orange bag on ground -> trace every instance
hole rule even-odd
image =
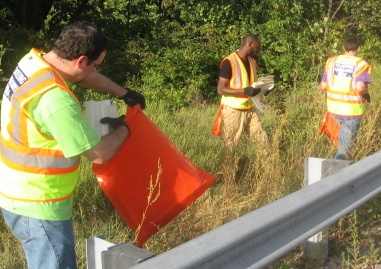
[[[336,148],[338,147],[338,139],[340,126],[339,125],[327,110],[324,116],[323,121],[321,125],[318,130],[319,134],[326,134],[329,139],[331,139],[331,140]]]
[[[137,245],[141,246],[154,234],[179,214],[205,192],[215,181],[216,177],[195,166],[186,158],[141,110],[139,104],[133,108],[128,107],[125,120],[130,128],[131,134],[117,154],[103,165],[93,164],[92,168],[102,189],[117,211],[123,218],[137,237]]]
[[[224,105],[220,104],[218,112],[212,128],[212,134],[216,136],[221,136],[222,132],[221,130],[222,122],[222,112],[223,106]]]

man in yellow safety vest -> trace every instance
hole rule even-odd
[[[218,94],[222,96],[221,101],[223,129],[225,145],[230,152],[234,151],[238,143],[240,137],[242,133],[246,133],[257,141],[260,147],[266,150],[268,143],[268,138],[267,134],[263,128],[255,107],[252,98],[260,92],[260,88],[254,88],[250,85],[257,81],[257,67],[255,58],[259,52],[261,43],[259,37],[253,34],[248,34],[244,36],[240,49],[229,55],[221,62],[221,66],[217,89]]]
[[[368,84],[371,83],[371,66],[363,59],[356,56],[360,50],[361,41],[357,36],[352,36],[345,39],[343,46],[344,54],[329,58],[326,63],[323,77],[320,86],[323,91],[326,91],[327,110],[339,125],[338,144],[338,150],[335,157],[337,159],[351,159],[350,151],[355,143],[360,124],[360,121],[364,114],[365,110],[364,102],[370,101],[368,89]]]
[[[104,163],[116,154],[130,134],[127,124],[120,118],[103,118],[100,122],[108,124],[115,130],[102,137],[94,131],[81,112],[81,105],[71,89],[74,84],[79,84],[93,90],[113,94],[124,100],[130,107],[138,103],[145,108],[145,98],[135,91],[122,87],[96,71],[106,55],[107,41],[101,30],[89,22],[81,21],[72,23],[65,27],[49,52],[45,53],[34,48],[20,60],[4,91],[1,108],[0,173],[0,207],[5,220],[12,232],[21,241],[29,269],[54,268],[77,269],[76,262],[72,221],[73,191],[78,179],[80,155],[97,164]]]

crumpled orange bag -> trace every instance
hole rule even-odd
[[[212,134],[216,136],[221,136],[222,132],[222,114],[223,106],[224,105],[220,104],[219,109],[214,122],[213,125],[212,130]]]
[[[133,108],[128,107],[125,120],[130,128],[131,134],[118,153],[104,164],[93,164],[92,168],[103,191],[115,208],[135,234],[137,246],[142,246],[146,241],[197,199],[214,183],[217,178],[192,164],[141,110],[139,104]]]
[[[324,116],[323,121],[321,125],[318,130],[319,134],[325,134],[333,143],[336,148],[338,148],[338,139],[340,126],[339,125],[331,115],[328,111],[326,111]]]

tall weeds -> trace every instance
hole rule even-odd
[[[280,112],[268,104],[277,97],[276,91],[262,100],[266,112],[259,115],[270,138],[270,146],[266,158],[256,143],[243,135],[235,154],[227,160],[222,138],[211,135],[212,126],[219,104],[210,105],[202,104],[192,107],[169,111],[163,103],[148,103],[145,113],[194,164],[217,176],[218,180],[194,203],[147,241],[144,248],[157,254],[166,251],[218,227],[242,215],[302,188],[304,183],[304,161],[306,157],[333,158],[336,150],[327,138],[319,135],[317,131],[321,123],[325,109],[324,95],[314,83],[290,95],[285,102],[285,110]],[[116,244],[134,240],[133,234],[102,192],[91,170],[91,165],[84,159],[81,166],[81,176],[75,194],[75,205],[73,215],[77,242],[76,246],[79,268],[86,268],[85,239],[103,234],[107,240]],[[367,113],[362,121],[357,143],[354,150],[355,160],[361,159],[379,150],[381,141],[379,129],[381,124],[380,115],[380,68],[374,67],[373,83],[370,89],[373,102],[367,105]],[[9,269],[26,267],[20,245],[10,234],[2,218],[0,218],[0,268]],[[345,249],[343,244],[350,235],[346,219],[333,226],[330,236],[333,246],[337,247],[336,254]],[[370,214],[361,214],[356,223],[362,222],[365,218],[372,227],[379,224],[376,220],[377,214],[381,214],[377,202],[373,202],[365,211],[379,212]],[[300,248],[288,255],[286,263],[291,264],[301,257]]]

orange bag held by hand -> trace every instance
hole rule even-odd
[[[221,136],[222,132],[221,130],[222,120],[222,114],[223,106],[224,105],[220,104],[218,112],[212,128],[212,134],[216,136]]]
[[[318,130],[319,134],[326,134],[328,138],[332,140],[333,143],[336,148],[338,147],[338,140],[339,130],[340,126],[339,125],[331,115],[328,111],[326,111],[324,116],[323,121],[321,125]]]
[[[130,128],[131,134],[118,153],[104,164],[93,164],[92,168],[102,189],[110,201],[129,226],[136,236],[137,245],[142,246],[146,241],[197,199],[214,183],[217,178],[192,164],[171,142],[142,111],[138,104],[134,108],[128,107],[125,120]]]

